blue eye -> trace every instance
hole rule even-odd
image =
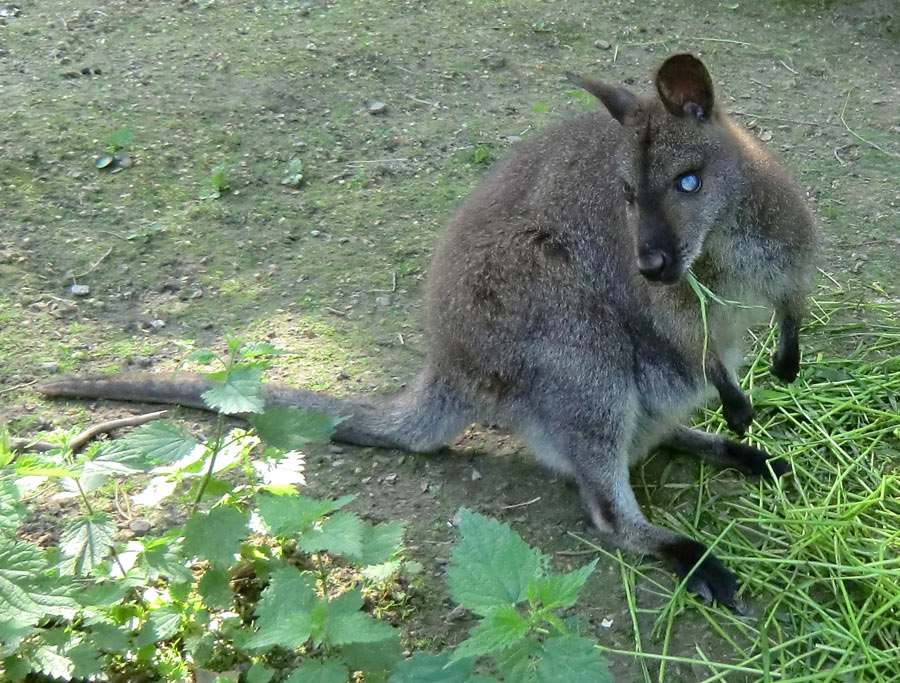
[[[698,191],[701,186],[701,181],[699,175],[693,172],[689,172],[682,175],[676,179],[676,188],[683,193],[693,193]]]

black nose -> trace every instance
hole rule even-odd
[[[667,258],[664,252],[660,250],[647,250],[640,253],[638,257],[638,264],[639,270],[644,277],[652,281],[657,281],[661,279],[667,265]]]

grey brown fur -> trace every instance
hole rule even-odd
[[[657,446],[667,445],[752,474],[784,473],[788,466],[749,446],[679,425],[708,394],[707,381],[719,392],[730,427],[742,434],[752,419],[752,408],[735,379],[742,337],[754,309],[709,306],[709,347],[704,368],[704,334],[697,299],[684,279],[687,268],[720,297],[777,310],[782,333],[772,370],[781,379],[793,381],[799,368],[797,333],[817,244],[816,226],[797,186],[784,169],[727,118],[715,102],[710,77],[699,59],[685,54],[669,57],[657,73],[657,93],[649,98],[593,80],[569,76],[604,102],[605,110],[551,128],[521,144],[465,201],[445,229],[434,256],[426,295],[431,351],[420,375],[403,394],[372,403],[341,400],[301,390],[266,387],[268,401],[353,416],[337,428],[335,440],[425,452],[437,449],[474,421],[501,422],[521,433],[543,464],[576,480],[593,523],[614,543],[630,551],[655,554],[682,577],[695,567],[689,587],[702,595],[735,607],[737,582],[721,562],[700,543],[647,522],[629,483],[629,467]],[[42,387],[45,394],[180,403],[203,408],[199,394],[209,386],[199,378],[141,376],[98,380],[65,380]]]

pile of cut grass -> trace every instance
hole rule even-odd
[[[715,495],[720,474],[704,466],[698,484],[687,489],[693,503],[652,510],[662,523],[708,542],[720,558],[738,571],[753,616],[741,617],[701,604],[680,585],[673,590],[619,557],[635,630],[634,655],[642,661],[645,681],[667,681],[674,662],[687,664],[706,681],[869,681],[886,683],[900,680],[900,363],[900,302],[882,300],[876,304],[854,302],[840,289],[813,303],[812,320],[805,328],[802,344],[806,352],[802,376],[792,385],[779,384],[767,375],[776,331],[770,330],[743,383],[753,395],[758,417],[748,436],[751,443],[790,460],[794,471],[778,483],[748,481],[741,495]],[[670,656],[669,645],[677,615],[687,608],[697,610],[734,653],[715,662],[698,644],[695,657]],[[634,590],[636,576],[640,586],[669,597],[661,609],[639,605]],[[714,431],[725,429],[720,412],[706,412],[699,426]],[[639,614],[656,618],[652,633],[639,632]],[[650,661],[658,662],[658,673],[650,674]],[[650,639],[661,645],[648,652]]]

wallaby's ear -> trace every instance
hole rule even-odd
[[[688,53],[681,53],[668,58],[659,69],[656,78],[656,86],[662,102],[670,113],[680,117],[692,116],[700,120],[707,120],[712,112],[714,101],[712,80],[705,66],[699,59]]]
[[[621,123],[628,114],[636,108],[636,97],[629,91],[623,88],[610,86],[598,80],[566,72],[565,75],[568,79],[600,100],[612,116]]]

